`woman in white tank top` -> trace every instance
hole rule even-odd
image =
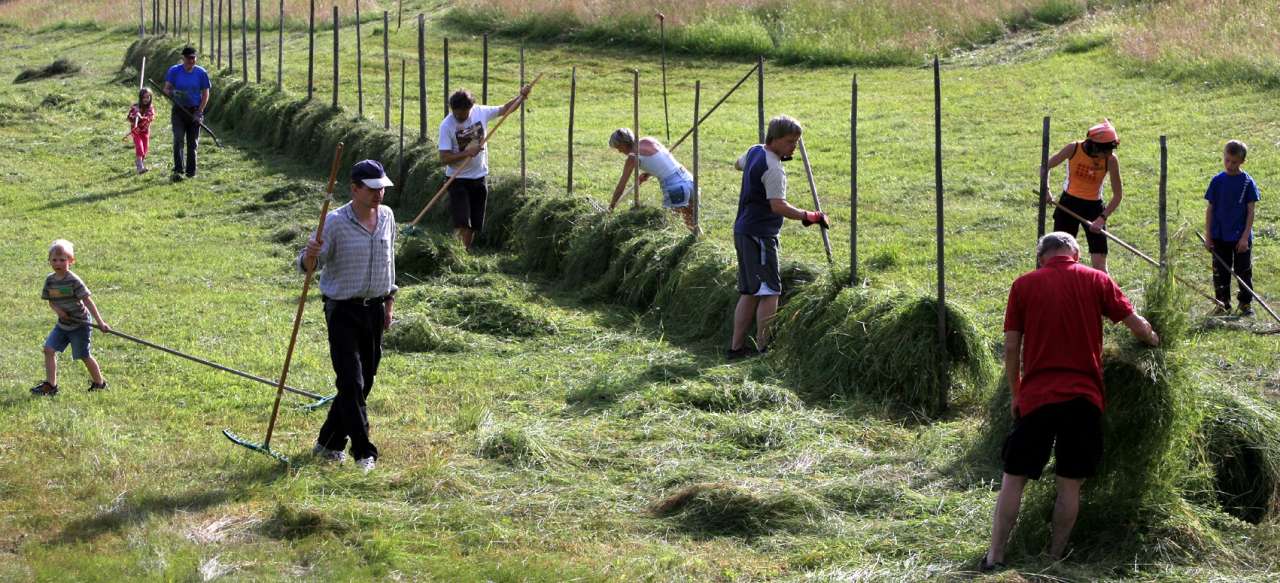
[[[640,182],[644,182],[650,177],[658,177],[663,195],[663,207],[680,213],[688,229],[694,229],[692,205],[693,185],[692,176],[657,139],[650,137],[645,137],[637,140],[631,130],[621,127],[611,135],[609,141],[610,147],[627,156],[621,177],[613,193],[609,207],[611,211],[618,203],[626,188],[632,172],[639,166]]]

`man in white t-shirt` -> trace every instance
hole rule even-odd
[[[446,165],[446,176],[458,175],[449,188],[450,212],[456,234],[469,252],[472,248],[473,238],[483,227],[487,195],[486,178],[489,172],[486,150],[481,145],[487,134],[490,121],[506,114],[516,108],[529,95],[530,85],[525,85],[517,96],[502,106],[475,105],[475,97],[463,88],[451,94],[449,101],[451,112],[440,124],[438,145],[441,162]]]

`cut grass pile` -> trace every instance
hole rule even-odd
[[[58,58],[48,65],[37,69],[25,69],[18,74],[13,81],[16,84],[24,83],[40,79],[68,76],[78,74],[81,70],[80,66],[64,58]]]
[[[404,352],[429,352],[452,353],[462,352],[479,344],[475,338],[459,329],[434,322],[426,315],[414,313],[396,320],[395,324],[384,334],[384,344],[387,348]]]
[[[945,378],[938,364],[943,358],[937,336],[937,302],[932,297],[914,297],[898,291],[880,292],[864,288],[844,288],[847,275],[827,274],[805,287],[779,311],[772,348],[800,384],[816,396],[856,395],[902,407],[927,417],[940,413],[948,402],[976,402],[995,375],[990,348],[964,311],[950,306],[947,312],[948,339],[945,357],[949,364]]]
[[[406,316],[424,317],[423,327],[430,327],[429,321],[435,321],[464,330],[507,339],[528,338],[558,333],[558,327],[546,316],[546,310],[536,305],[528,295],[510,288],[485,287],[475,288],[433,284],[410,287],[397,296],[397,310]]]
[[[819,527],[826,512],[821,500],[805,491],[762,481],[734,483],[720,482],[694,484],[680,488],[655,503],[651,508],[653,516],[676,519],[686,530],[713,535],[755,536],[779,530],[804,530]]]

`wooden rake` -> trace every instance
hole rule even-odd
[[[254,443],[238,436],[229,430],[224,429],[223,434],[233,443],[270,456],[287,465],[289,461],[286,456],[270,449],[270,443],[278,415],[281,400],[288,374],[309,290],[315,270],[314,262],[306,271],[303,288],[301,292],[283,367],[278,383],[276,395],[265,438],[261,444]],[[344,146],[340,141],[336,147],[333,161],[315,237],[317,241],[322,240],[326,217],[333,198],[334,187]]]
[[[472,157],[463,162],[445,182],[412,221],[404,228],[404,232],[411,232],[420,221],[435,205],[454,181],[471,162],[476,157]],[[517,103],[500,117],[498,122],[492,127],[480,142],[480,148],[483,149],[486,144],[496,133],[503,123],[512,112],[516,111],[527,97],[521,97]],[[540,72],[528,86],[531,90],[544,75]]]
[[[1153,266],[1161,267],[1159,262],[1103,228],[1100,232],[1108,238]],[[1205,292],[1198,286],[1186,281],[1174,274],[1173,279],[1221,307],[1226,307],[1213,296]],[[1053,205],[1058,209],[1081,222],[1087,230],[1092,222],[1062,205],[1056,200],[1050,199]],[[1035,189],[1036,197],[1042,197],[1041,193]]]
[[[799,139],[798,143],[812,196],[815,209],[819,213],[823,212],[821,206],[814,176],[803,139]],[[834,265],[831,245],[827,228],[819,224],[821,235],[829,265]]]
[[[1220,257],[1215,251],[1209,251],[1213,258],[1220,266],[1228,270],[1242,288],[1248,291],[1259,303],[1269,315],[1280,324],[1280,317],[1269,306],[1262,297],[1257,294],[1231,267],[1226,264],[1225,260]],[[1207,244],[1205,238],[1197,230],[1197,236],[1203,244]]]

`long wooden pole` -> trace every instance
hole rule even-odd
[[[857,130],[858,108],[858,86],[856,73],[852,78],[851,97],[850,136],[850,278],[850,286],[857,286],[859,281],[858,274],[857,244],[858,238],[858,161]]]
[[[814,175],[803,139],[799,139],[798,144],[802,158],[803,165],[805,170],[815,209],[817,212],[821,213],[822,209]],[[819,230],[829,265],[833,265],[833,258],[832,249],[828,233],[826,228],[819,225]]]
[[[241,62],[242,66],[242,83],[248,83],[247,38],[247,0],[241,0],[241,28],[242,58]]]
[[[338,26],[339,19],[338,8],[335,4],[332,8],[333,36],[333,80],[332,107],[336,110],[339,106],[339,92],[340,82],[339,53],[340,41],[339,34],[340,26]]]
[[[425,50],[425,15],[420,13],[418,17],[418,88],[419,110],[419,140],[425,140],[428,136],[428,121],[425,78],[426,71]]]
[[[389,61],[389,11],[383,10],[383,34],[382,38],[383,42],[384,70],[384,130],[390,130],[391,102],[391,83]]]
[[[660,11],[656,14],[659,22],[661,45],[661,68],[662,82],[665,128],[665,135],[667,143],[671,142],[668,98],[667,81],[665,29],[665,17]],[[697,123],[697,118],[695,118],[695,126]]]
[[[261,34],[262,30],[261,11],[261,0],[255,0],[255,83],[261,83],[262,67],[262,62],[261,55],[262,49]]]
[[[573,152],[573,144],[576,92],[576,65],[571,72],[571,82],[569,107],[567,159],[567,192],[572,195],[573,189],[573,169],[574,165]]]
[[[1168,233],[1167,210],[1167,140],[1165,135],[1161,135],[1159,139],[1160,151],[1160,166],[1158,200],[1159,251],[1160,265],[1168,266]]]
[[[214,47],[216,58],[216,65],[218,69],[222,69],[223,47],[223,25],[224,21],[223,14],[223,0],[218,0],[216,13],[210,17],[215,18],[216,26],[216,39],[214,43]]]
[[[198,40],[199,52],[202,58],[205,57],[204,35],[205,25],[205,4],[204,0],[199,0],[200,8],[199,7]]]
[[[399,181],[397,184],[397,193],[401,195],[404,191],[404,186],[406,173],[404,153],[405,117],[406,62],[402,57],[401,62],[400,110],[399,131],[399,137],[397,163],[399,170]]]
[[[756,70],[758,83],[757,92],[758,135],[758,143],[764,144],[766,139],[765,124],[765,78],[764,59],[762,55],[758,57]]]
[[[1161,263],[1113,234],[1106,229],[1102,229],[1100,233],[1148,263],[1156,267],[1160,267]],[[1219,307],[1226,307],[1212,295],[1205,292],[1198,286],[1182,279],[1175,274],[1174,280],[1186,286],[1212,302]],[[1049,201],[1059,210],[1081,222],[1086,229],[1092,222],[1054,200]]]
[[[754,66],[707,111],[695,125],[699,125],[704,122],[713,113],[740,87],[758,70],[759,65]],[[669,147],[669,151],[673,151],[679,147],[693,132],[692,126],[682,137]]]
[[[632,69],[633,79],[633,131],[638,143],[641,136],[641,131],[639,121],[639,73],[638,69]],[[639,195],[640,183],[639,177],[641,173],[638,167],[634,173],[633,196],[633,207],[640,207],[640,199]]]
[[[934,82],[935,148],[936,227],[937,273],[937,313],[939,352],[940,384],[938,411],[947,410],[949,399],[949,355],[947,350],[948,342],[945,272],[944,199],[942,150],[941,87],[939,60],[935,55],[933,63]]]
[[[277,57],[277,74],[276,89],[280,92],[283,88],[282,84],[284,55],[284,45],[283,36],[285,23],[284,16],[284,0],[279,0],[279,19]]]
[[[228,48],[227,54],[228,58],[228,71],[234,73],[235,69],[234,60],[234,6],[235,0],[227,0],[227,22],[226,28]]]
[[[139,0],[138,5],[139,3],[139,28],[138,26],[139,39],[143,39],[145,36],[145,0]],[[203,47],[201,45],[201,51],[203,51]]]
[[[520,140],[519,144],[520,150],[521,195],[527,194],[526,148],[525,107],[523,99],[520,104]],[[519,67],[520,83],[523,88],[526,74],[525,63],[525,48],[523,43],[520,48],[519,56],[520,60]]]
[[[702,232],[700,225],[700,148],[698,120],[700,111],[700,80],[695,80],[695,87],[693,118],[694,127],[693,140],[693,153],[692,157],[693,173],[693,191],[691,200],[693,219],[693,232],[695,236],[700,236]]]
[[[315,262],[307,268],[304,280],[304,285],[299,299],[289,343],[282,371],[279,380],[276,397],[265,438],[263,444],[263,448],[268,449],[276,422],[280,403],[286,382],[309,290],[315,271]],[[333,192],[344,144],[340,141],[335,149],[335,153],[330,175],[315,237],[316,240],[322,240],[325,222],[330,204],[333,199]]]
[[[1047,201],[1050,197],[1048,182],[1048,175],[1046,170],[1048,163],[1050,143],[1050,128],[1051,120],[1050,116],[1044,116],[1042,124],[1042,133],[1040,166],[1041,170],[1040,179],[1040,201],[1038,206],[1037,223],[1037,242],[1045,233],[1045,224],[1047,212]]]
[[[481,103],[488,105],[489,85],[489,35],[486,33],[482,35],[482,96]]]
[[[363,66],[362,43],[363,36],[362,31],[360,4],[360,0],[356,0],[355,4],[356,24],[356,34],[357,56],[356,61],[358,102],[357,111],[357,115],[360,119],[364,117],[364,108],[363,77],[362,72]]]
[[[449,72],[450,74],[449,57],[449,40],[447,36],[443,40],[443,62],[442,67],[443,83],[442,81],[443,91],[443,109],[444,115],[448,115],[451,111],[449,103],[450,87]]]
[[[441,187],[407,227],[413,227],[430,211],[447,190],[456,178],[467,166],[476,157],[472,157],[463,162]],[[481,141],[479,147],[482,149],[493,136],[496,135],[497,131],[502,125],[513,110],[508,110],[499,119],[487,133]],[[528,85],[531,91],[542,77],[541,73]],[[522,105],[525,99],[521,97],[520,101]]]
[[[1234,271],[1216,251],[1210,250],[1210,254],[1218,265],[1230,272],[1242,289],[1246,290],[1254,299],[1256,299],[1268,314],[1280,324],[1280,317],[1269,306],[1264,299],[1260,296]],[[1197,230],[1196,233],[1202,244],[1207,246],[1208,244],[1203,235]]]
[[[310,0],[309,27],[308,64],[307,99],[312,100],[314,92],[314,55],[315,33],[314,18],[315,20],[315,0]]]

